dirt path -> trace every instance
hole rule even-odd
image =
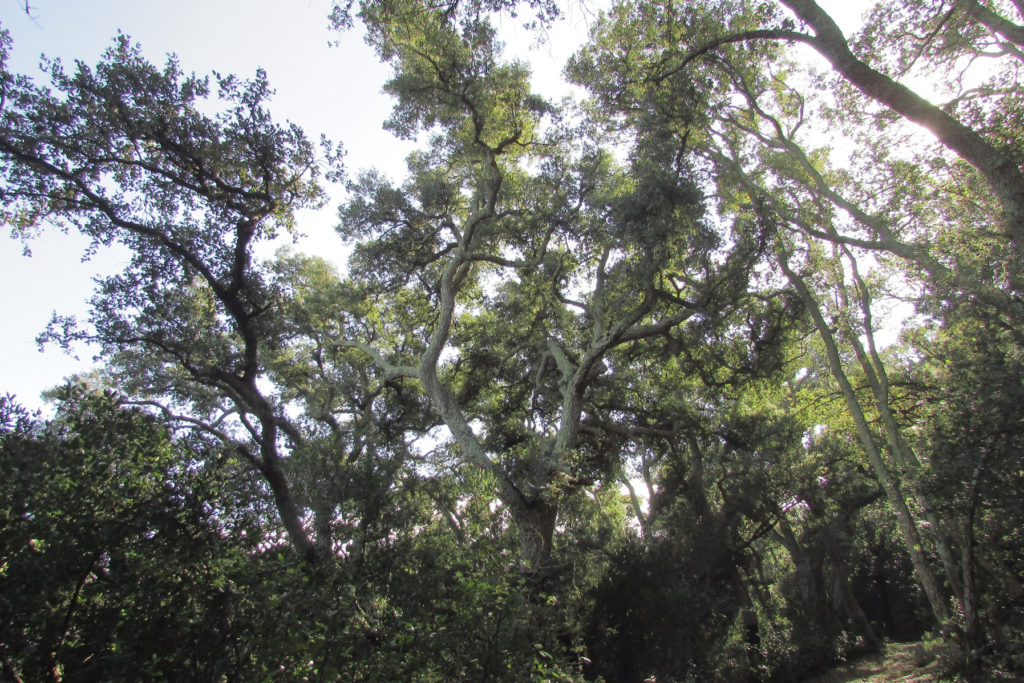
[[[920,643],[887,643],[883,654],[858,659],[807,681],[804,683],[881,683],[885,682],[916,683],[925,683],[944,680],[940,677],[941,664],[932,657],[924,664],[924,650]]]

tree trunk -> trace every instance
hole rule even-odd
[[[789,268],[785,252],[779,247],[778,260],[781,268],[806,306],[813,319],[826,348],[830,369],[840,388],[857,429],[858,435],[870,463],[894,511],[904,544],[915,570],[915,577],[924,591],[938,625],[945,631],[950,623],[950,615],[938,582],[924,555],[919,532],[899,485],[899,481],[887,468],[876,445],[869,425],[850,382],[843,369],[842,362],[832,331],[824,319],[815,299],[802,280]]]
[[[845,613],[848,621],[864,639],[869,649],[873,652],[879,652],[882,648],[882,642],[875,632],[861,606],[854,596],[849,584],[849,569],[844,561],[833,562],[833,580],[832,595],[833,603]]]
[[[1019,26],[1007,20],[995,12],[986,7],[976,0],[965,0],[964,4],[966,11],[969,16],[1006,39],[1024,48],[1024,27]]]
[[[985,469],[988,455],[988,450],[980,459],[972,475],[968,491],[967,504],[963,525],[962,558],[963,576],[963,610],[966,645],[966,664],[970,672],[978,669],[980,649],[984,643],[984,634],[979,626],[977,602],[975,591],[975,552],[976,542],[974,526],[979,494],[979,483]]]
[[[870,297],[866,284],[859,274],[856,262],[852,254],[844,248],[850,263],[854,282],[859,292],[858,300],[863,316],[861,328],[868,345],[867,351],[860,340],[859,335],[851,326],[847,328],[849,342],[862,368],[875,400],[875,406],[884,424],[884,434],[890,453],[899,467],[919,473],[922,464],[904,436],[889,405],[889,380],[883,363],[875,347]],[[929,524],[929,533],[944,569],[949,586],[958,601],[963,602],[963,588],[959,578],[959,571],[942,524],[934,511],[936,507],[930,496],[921,490],[919,485],[912,479],[910,489],[916,497]],[[845,306],[850,308],[843,285],[839,285],[841,297]]]
[[[510,506],[512,518],[518,530],[522,561],[527,574],[542,580],[551,567],[551,558],[553,547],[553,538],[557,515],[557,505],[540,499],[530,500],[520,500]]]
[[[290,542],[303,558],[310,562],[315,561],[317,555],[315,545],[311,540],[303,524],[301,512],[292,495],[286,478],[275,459],[269,459],[265,457],[261,465],[261,470],[272,492],[275,504],[287,532]]]

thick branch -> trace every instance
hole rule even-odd
[[[1024,254],[1024,175],[1015,163],[976,132],[906,87],[872,68],[854,55],[841,31],[829,15],[813,0],[779,0],[816,31],[815,39],[809,42],[820,54],[828,60],[835,70],[868,96],[887,106],[905,118],[927,128],[947,147],[977,168],[986,178],[1005,211],[1006,230],[1019,254]]]
[[[969,16],[1006,39],[1024,48],[1024,27],[1014,24],[988,8],[976,0],[964,0],[964,5]]]

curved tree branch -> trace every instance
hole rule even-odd
[[[815,38],[807,43],[828,60],[836,71],[868,96],[890,108],[905,118],[928,129],[948,148],[979,170],[985,177],[1004,209],[1006,234],[1011,238],[1018,253],[1024,254],[1024,174],[1014,162],[975,131],[906,87],[871,67],[853,54],[846,39],[832,18],[813,0],[779,0],[815,31]]]

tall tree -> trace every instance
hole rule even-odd
[[[991,254],[991,232],[1001,221],[998,208],[980,198],[977,183],[963,184],[963,161],[928,162],[884,148],[894,127],[882,124],[893,117],[878,113],[878,126],[863,125],[878,109],[840,87],[834,116],[789,57],[786,41],[803,42],[822,53],[836,71],[868,95],[910,120],[930,124],[943,144],[976,167],[1002,202],[1004,228],[1013,233],[1013,192],[999,188],[1021,175],[1013,151],[982,113],[1012,108],[1012,76],[973,92],[961,83],[962,120],[957,120],[893,80],[907,73],[909,63],[927,53],[936,69],[950,68],[959,55],[979,55],[992,26],[979,28],[971,17],[960,18],[976,28],[971,40],[956,40],[946,24],[930,27],[950,45],[940,53],[929,35],[922,45],[902,45],[891,51],[879,41],[882,19],[858,46],[864,59],[856,57],[834,23],[814,2],[781,2],[815,33],[795,31],[793,20],[777,7],[742,3],[701,3],[681,11],[671,5],[618,7],[571,67],[574,79],[589,86],[606,117],[637,132],[649,130],[653,119],[686,133],[692,153],[703,161],[714,183],[719,212],[733,216],[752,211],[766,221],[782,220],[780,243],[786,245],[777,267],[801,296],[827,346],[833,371],[846,374],[841,344],[847,345],[873,393],[865,414],[850,386],[848,410],[865,418],[858,430],[874,465],[882,480],[896,475],[888,489],[904,518],[905,547],[914,554],[918,532],[905,505],[901,470],[912,483],[921,470],[892,408],[886,368],[873,344],[873,303],[856,268],[858,261],[889,260],[908,279],[954,302],[961,291],[993,308],[1010,324],[1019,287],[1015,274],[1019,255],[1004,247],[999,258],[1004,278],[996,283],[976,260],[957,250],[970,242],[978,253]],[[830,168],[827,149],[812,149],[805,142],[816,128],[816,116],[837,118],[854,131],[873,163],[853,173]],[[935,515],[930,522],[950,585],[957,590],[959,571]],[[826,274],[822,253],[843,253],[853,267],[833,277],[817,295],[813,284]],[[921,554],[916,559],[940,623],[945,620],[945,598]],[[876,13],[919,27],[929,23],[932,9],[915,12],[901,5]],[[810,271],[800,276],[789,262],[793,243],[805,244]],[[875,413],[884,427],[878,434],[888,448],[879,450],[869,422]],[[904,61],[896,76],[883,73],[892,54]],[[938,181],[926,192],[930,170],[937,179],[952,170],[946,182]],[[835,338],[835,323],[846,329],[845,339]],[[979,155],[1002,160],[988,167]],[[853,279],[857,294],[849,295],[846,281]],[[821,304],[835,298],[846,307]]]
[[[121,36],[94,70],[80,63],[71,75],[56,62],[48,64],[51,88],[36,86],[29,78],[4,71],[0,137],[3,179],[4,222],[19,236],[27,236],[47,222],[73,226],[93,240],[93,248],[116,242],[130,248],[132,256],[123,273],[104,278],[92,300],[91,328],[77,329],[69,319],[56,319],[48,336],[64,344],[80,338],[96,342],[107,357],[145,356],[146,362],[133,370],[144,377],[148,391],[196,408],[195,423],[237,445],[237,453],[259,471],[272,493],[282,521],[296,549],[312,558],[314,548],[283,468],[283,438],[296,445],[303,437],[275,395],[263,382],[266,351],[276,343],[268,334],[268,321],[276,304],[265,267],[253,260],[253,244],[292,228],[295,210],[323,204],[321,163],[301,129],[274,123],[264,105],[271,91],[262,72],[250,81],[221,76],[213,86],[208,79],[183,74],[173,59],[161,70],[143,60],[138,48]],[[215,87],[222,109],[212,116],[201,110]],[[340,172],[336,154],[328,150],[329,176]],[[225,415],[235,420],[231,435],[220,429]],[[5,33],[1,45],[4,65],[11,40]]]
[[[389,126],[399,135],[433,132],[430,149],[410,158],[410,179],[400,188],[371,173],[351,186],[357,197],[343,209],[341,231],[356,243],[352,277],[374,297],[388,296],[388,317],[378,322],[361,315],[350,317],[347,345],[364,350],[388,376],[417,380],[465,457],[493,477],[497,494],[520,530],[526,564],[536,570],[549,563],[560,499],[601,476],[616,456],[588,442],[600,420],[593,421],[603,390],[629,372],[626,350],[654,338],[692,335],[695,344],[747,295],[750,270],[765,242],[755,223],[720,231],[702,220],[703,206],[689,170],[670,147],[640,144],[622,168],[592,133],[557,122],[551,105],[529,92],[526,69],[516,63],[502,63],[494,29],[483,19],[453,25],[446,13],[411,3],[363,10],[373,44],[397,69],[386,89],[398,98]]]

